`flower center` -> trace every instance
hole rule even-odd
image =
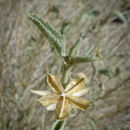
[[[61,96],[65,97],[67,95],[64,93],[62,93]]]

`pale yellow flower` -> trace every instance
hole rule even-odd
[[[31,92],[32,92],[41,96],[42,96],[38,101],[49,110],[54,110],[56,108],[57,113],[56,115],[57,119],[61,119],[60,120],[64,119],[68,116],[70,115],[71,116],[75,115],[76,111],[76,107],[77,108],[81,110],[85,110],[89,107],[90,103],[86,100],[80,97],[88,92],[88,91],[89,90],[84,88],[85,84],[85,82],[84,78],[79,79],[75,80],[74,80],[65,87],[67,88],[64,89],[60,81],[54,76],[50,74],[48,74],[47,81],[49,85],[53,91],[54,92],[46,91],[39,91],[31,90]]]

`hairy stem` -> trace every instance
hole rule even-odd
[[[56,120],[53,124],[51,130],[63,130],[65,125],[65,120]]]
[[[65,88],[69,81],[70,76],[71,66],[63,64],[65,65],[62,67],[64,67],[63,71],[62,80],[62,84],[64,88]]]

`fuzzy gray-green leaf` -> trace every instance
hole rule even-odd
[[[81,44],[81,42],[82,38],[80,38],[73,46],[70,50],[69,54],[70,60],[72,58],[76,58],[78,56]]]
[[[62,35],[58,32],[47,22],[42,18],[34,14],[28,14],[28,18],[43,32],[48,39],[54,46],[57,50],[61,56],[66,56],[65,51],[65,40],[64,35]]]
[[[87,56],[92,54],[98,46],[100,43],[101,42],[97,42],[96,45],[94,45],[92,44],[88,49],[87,47],[85,55]]]
[[[114,11],[115,15],[122,21],[125,22],[126,20],[126,19],[122,12],[118,11]]]
[[[97,60],[96,57],[91,57],[83,56],[79,56],[73,59],[71,59],[71,64],[75,65],[75,64],[88,62],[92,62]]]

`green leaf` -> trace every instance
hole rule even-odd
[[[80,38],[72,47],[70,50],[69,54],[70,60],[71,58],[75,58],[79,55],[80,45],[81,47],[81,42],[82,38]]]
[[[28,14],[28,18],[41,30],[48,39],[54,46],[58,52],[61,56],[66,56],[65,49],[66,49],[65,46],[65,40],[64,35],[62,35],[58,32],[47,22],[42,18],[37,15],[33,14]]]
[[[88,48],[87,48],[85,52],[86,52],[85,55],[87,56],[92,54],[98,46],[100,43],[101,42],[96,42],[96,45],[93,45],[93,44]]]
[[[86,56],[91,54],[94,50],[95,46],[93,45],[91,45],[91,46],[87,48],[85,52],[87,52],[85,54]]]
[[[62,33],[60,34],[66,34],[70,29],[70,23],[65,21],[63,21],[60,32]]]
[[[113,75],[111,69],[112,68],[108,68],[106,69],[101,69],[100,68],[99,73],[107,76],[111,78],[112,76],[113,78]]]
[[[91,62],[98,60],[94,57],[89,57],[85,56],[87,57],[83,56],[79,56],[75,58],[72,58],[70,62],[72,66],[73,65],[80,63]]]
[[[92,66],[95,74],[96,73],[99,71],[100,65],[98,61],[94,62],[93,61]]]
[[[114,11],[115,15],[122,21],[125,22],[126,20],[125,16],[123,15],[124,14],[119,11]]]

